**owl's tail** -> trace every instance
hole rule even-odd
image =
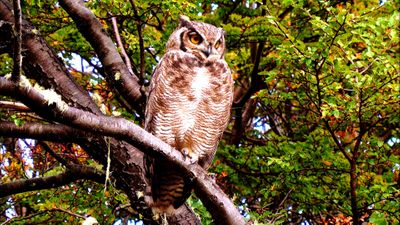
[[[184,203],[191,193],[192,186],[190,181],[185,174],[180,171],[174,166],[170,164],[163,160],[154,159],[150,161],[152,170],[148,177],[150,179],[151,187],[150,193],[147,194],[146,202],[152,209],[154,214],[171,214]]]

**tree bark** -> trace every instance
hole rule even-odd
[[[6,197],[13,194],[21,193],[29,191],[33,191],[54,188],[62,186],[81,179],[90,180],[100,183],[104,183],[105,178],[104,174],[100,173],[93,168],[84,166],[76,165],[70,165],[70,168],[65,172],[57,175],[46,177],[35,178],[23,180],[19,180],[3,184],[0,184],[0,198]]]
[[[84,6],[84,2],[79,0],[61,0],[60,5],[64,8],[74,21],[78,29],[94,49],[103,65],[106,73],[106,78],[116,92],[122,96],[137,110],[140,115],[143,115],[144,96],[141,91],[141,87],[139,83],[139,78],[136,76],[132,76],[129,71],[117,50],[112,40],[105,30],[100,22],[90,10]]]
[[[48,89],[52,89],[62,96],[64,100],[73,106],[88,110],[95,113],[100,113],[100,110],[83,88],[77,84],[69,73],[62,61],[48,45],[45,40],[41,37],[39,31],[23,18],[22,23],[22,33],[23,63],[23,68],[25,76],[36,80],[41,85]],[[11,5],[7,0],[0,0],[0,20],[13,24],[14,24],[14,17]],[[12,38],[12,30],[0,29],[0,36],[7,37],[14,41]],[[8,49],[10,54],[12,49]]]

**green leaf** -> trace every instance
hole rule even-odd
[[[371,216],[370,218],[370,222],[376,225],[388,225],[388,224],[385,218],[385,214],[383,213],[378,211],[374,211]]]

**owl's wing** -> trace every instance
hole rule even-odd
[[[162,63],[163,57],[158,64],[153,72],[148,92],[145,111],[145,124],[144,129],[150,133],[153,133],[153,130],[156,125],[155,126],[153,121],[154,111],[154,91],[158,82],[160,75],[160,68]],[[154,159],[146,154],[145,153],[143,160],[144,161],[145,177],[147,178],[147,182],[151,184],[151,179],[154,173],[154,169],[153,167],[154,163]],[[147,192],[151,192],[151,190],[146,190]]]
[[[153,117],[155,112],[154,101],[154,91],[158,84],[160,79],[162,68],[164,66],[163,62],[164,58],[162,58],[158,64],[153,72],[148,92],[147,103],[146,101],[145,118],[145,125],[144,129],[149,132],[152,133],[155,125],[153,123]]]
[[[230,78],[228,86],[229,87],[227,91],[227,98],[225,102],[226,106],[224,107],[224,111],[221,111],[217,114],[222,115],[224,115],[224,117],[219,119],[224,122],[221,126],[220,128],[218,140],[215,144],[213,151],[209,151],[208,154],[204,155],[200,161],[199,159],[199,165],[203,167],[205,170],[209,170],[208,169],[212,163],[215,156],[216,150],[217,152],[218,143],[222,138],[223,134],[230,119],[232,102],[233,102],[233,81],[230,68],[223,58],[217,61],[223,65],[223,67],[219,70],[214,72],[217,73],[222,73],[219,71],[226,71],[221,75],[224,77],[228,77]]]

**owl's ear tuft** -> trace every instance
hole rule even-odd
[[[180,15],[179,19],[180,25],[179,23],[179,27],[191,27],[191,22],[189,18],[190,17],[188,17],[184,15]]]

